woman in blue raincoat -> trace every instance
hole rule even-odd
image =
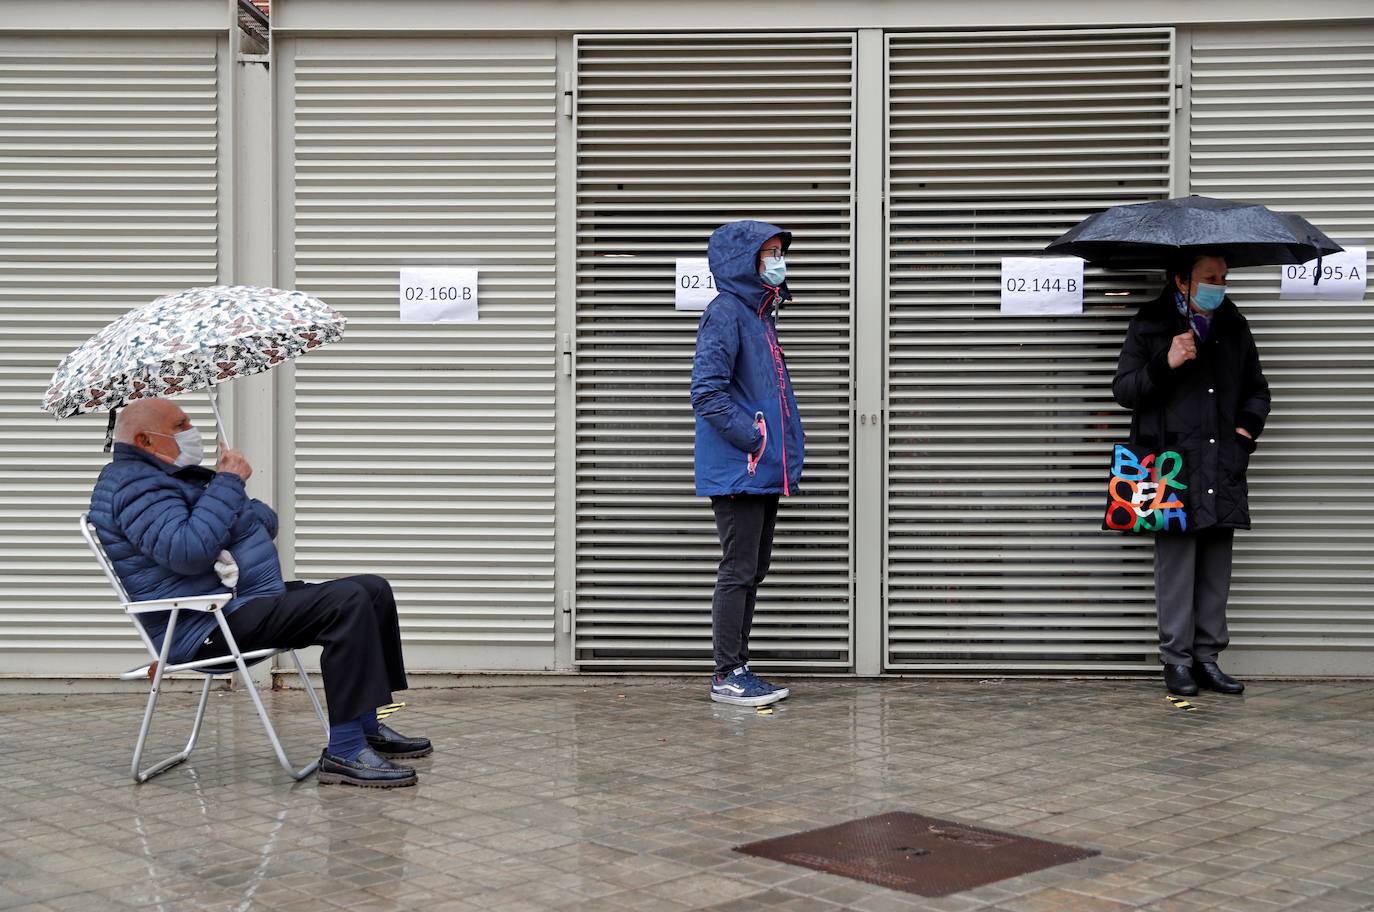
[[[712,607],[714,672],[710,692],[712,700],[755,707],[782,700],[790,692],[756,677],[748,666],[748,642],[758,589],[768,570],[780,497],[797,493],[804,460],[804,435],[792,385],[775,327],[779,304],[789,299],[784,256],[792,235],[775,226],[754,220],[725,224],[712,234],[708,248],[709,265],[719,292],[700,320],[691,388],[696,427],[694,467],[697,495],[711,498],[722,550]]]

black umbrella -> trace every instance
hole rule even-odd
[[[1087,218],[1044,248],[1049,253],[1078,256],[1093,264],[1116,268],[1156,268],[1168,265],[1189,254],[1207,252],[1224,256],[1229,267],[1299,264],[1341,251],[1341,247],[1299,215],[1273,211],[1262,205],[1195,196],[1112,207]]]

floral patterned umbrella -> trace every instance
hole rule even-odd
[[[262,287],[221,285],[188,289],[159,298],[116,319],[65,358],[57,368],[41,408],[59,418],[117,408],[137,399],[168,396],[211,387],[236,378],[262,372],[315,348],[341,339],[346,319],[319,299],[298,291]],[[219,422],[219,410],[211,393],[211,403]]]

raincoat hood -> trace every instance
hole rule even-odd
[[[764,243],[774,237],[781,237],[784,253],[790,246],[792,234],[771,224],[752,220],[730,222],[715,230],[711,235],[708,246],[709,266],[718,290],[728,293],[745,303],[756,307],[761,303],[765,288],[758,271],[758,251]],[[781,297],[787,300],[790,296],[785,281],[782,286]]]

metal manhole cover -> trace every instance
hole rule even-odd
[[[927,897],[943,896],[1049,867],[1096,856],[1099,852],[903,812],[894,812],[741,846],[735,851],[831,873]]]

